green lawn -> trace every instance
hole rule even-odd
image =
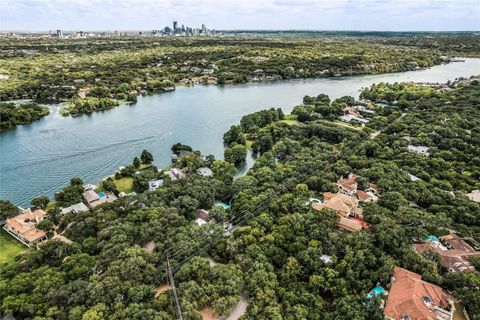
[[[120,179],[116,179],[112,178],[119,192],[124,192],[128,194],[135,191],[133,185],[133,181],[134,181],[132,177],[125,177]],[[95,190],[96,193],[105,192],[105,190],[102,185],[96,189]]]
[[[125,178],[118,179],[114,179],[114,182],[120,192],[124,192],[127,194],[128,194],[135,191],[133,185],[133,181],[134,181],[132,177],[123,177]]]
[[[15,256],[20,253],[28,250],[28,247],[22,244],[10,235],[2,228],[0,231],[0,263],[12,261]]]
[[[282,120],[278,121],[281,122],[285,123],[289,125],[296,125],[300,123],[298,120],[292,119],[288,119],[286,120]]]

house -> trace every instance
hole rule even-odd
[[[358,176],[353,173],[349,173],[348,178],[343,178],[343,175],[336,183],[342,193],[352,196],[356,193],[358,185],[356,181],[358,177]]]
[[[88,211],[89,209],[83,202],[79,202],[79,203],[61,209],[61,213],[64,214],[66,214],[72,212],[76,214],[81,212]]]
[[[320,211],[324,209],[329,209],[335,211],[339,217],[339,221],[337,222],[337,226],[347,231],[352,232],[362,230],[366,230],[369,228],[369,224],[363,221],[363,210],[358,207],[359,201],[355,198],[341,193],[335,194],[329,192],[323,193],[324,199],[324,203],[313,203],[311,207],[315,210]]]
[[[36,228],[37,224],[43,220],[47,214],[46,212],[40,209],[34,209],[34,211],[27,209],[22,211],[19,215],[5,220],[5,224],[3,228],[9,233],[23,243],[28,246],[47,240],[47,236],[45,232]]]
[[[169,170],[164,172],[172,181],[175,181],[181,179],[185,177],[185,173],[181,170],[177,168],[173,168]]]
[[[208,222],[200,218],[198,218],[194,221],[196,222],[198,226],[202,226],[203,225],[208,224]]]
[[[414,175],[409,173],[408,175],[411,181],[417,181],[421,180],[420,178]]]
[[[480,202],[480,190],[473,190],[471,193],[467,194],[467,197],[471,200],[476,202]]]
[[[408,145],[407,147],[409,151],[414,152],[421,155],[426,156],[430,156],[429,149],[428,147],[424,146],[418,146]]]
[[[359,201],[362,202],[367,202],[374,201],[378,200],[378,198],[375,194],[368,192],[363,191],[361,190],[357,190],[355,194]]]
[[[207,210],[203,209],[197,209],[196,212],[196,217],[197,219],[201,219],[205,221],[208,221],[209,219],[209,212]]]
[[[355,198],[350,196],[339,193],[335,194],[328,192],[323,193],[324,198],[324,202],[319,204],[313,204],[312,206],[315,210],[319,211],[326,208],[334,211],[340,216],[346,218],[352,216],[362,215],[362,211],[361,208],[358,208],[359,201]]]
[[[399,267],[395,267],[393,275],[391,279],[391,288],[386,303],[384,311],[385,319],[398,320],[451,320],[454,312],[450,311],[451,297],[440,287],[422,280],[420,275]]]
[[[193,153],[191,151],[183,150],[179,150],[181,151],[177,154],[172,154],[171,159],[172,159],[172,163],[174,163],[181,159],[182,158],[191,154]]]
[[[149,191],[152,192],[158,189],[158,188],[163,186],[164,181],[161,179],[157,180],[151,180],[148,182],[149,186]]]
[[[414,244],[413,247],[416,252],[421,253],[428,251],[437,252],[440,256],[440,264],[451,272],[468,272],[475,271],[474,266],[470,263],[469,258],[475,256],[480,256],[480,252],[478,252],[456,234],[451,234],[437,239],[434,237],[429,237],[425,243]]]
[[[101,204],[106,203],[110,203],[116,200],[117,198],[113,193],[109,192],[97,194],[94,190],[87,190],[89,191],[85,191],[82,195],[84,199],[85,204],[90,208],[92,209]]]
[[[351,196],[356,196],[356,198],[362,202],[366,202],[375,201],[379,199],[376,195],[378,192],[378,188],[375,184],[369,183],[369,184],[365,191],[359,190],[357,182],[358,176],[353,173],[349,173],[347,178],[342,177],[338,180],[336,184],[338,187],[341,193]]]
[[[72,244],[73,243],[72,241],[61,234],[56,234],[52,237],[52,241],[54,239],[60,240],[59,241],[63,242],[68,245]]]
[[[370,121],[361,117],[349,114],[347,114],[339,117],[339,119],[345,122],[358,122],[362,124],[366,124]]]
[[[100,199],[99,195],[93,190],[90,189],[90,190],[85,191],[82,195],[87,206],[91,208],[93,208],[100,204],[100,202],[99,204]]]
[[[199,175],[206,177],[210,177],[213,176],[213,173],[211,169],[207,167],[202,167],[198,169],[197,169],[196,173]]]

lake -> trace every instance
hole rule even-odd
[[[82,116],[65,118],[60,115],[58,105],[51,106],[51,114],[39,121],[0,133],[0,199],[7,199],[17,205],[28,206],[32,198],[38,195],[47,195],[51,197],[74,176],[79,176],[87,183],[97,184],[100,179],[111,174],[119,166],[128,164],[144,149],[148,149],[154,156],[156,165],[162,167],[170,164],[171,146],[178,142],[189,145],[205,154],[211,154],[223,159],[223,133],[232,125],[238,123],[242,116],[255,111],[271,107],[280,107],[288,114],[295,105],[301,103],[303,96],[325,93],[334,99],[346,95],[358,97],[360,88],[379,82],[414,81],[443,82],[480,73],[480,59],[465,59],[465,61],[442,65],[423,70],[400,73],[360,76],[254,83],[231,86],[211,86],[179,87],[175,92],[139,97],[137,104],[123,105],[113,109]]]

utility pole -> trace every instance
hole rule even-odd
[[[168,279],[169,284],[172,288],[173,293],[174,301],[176,312],[176,320],[183,320],[180,305],[177,294],[173,276],[172,271],[170,265],[168,256],[166,257],[167,261],[167,265]]]

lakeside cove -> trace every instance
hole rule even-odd
[[[358,76],[252,83],[221,87],[209,86],[180,87],[172,92],[139,97],[138,102],[102,112],[66,118],[61,116],[59,105],[52,105],[50,115],[34,123],[0,133],[1,164],[0,185],[0,198],[9,200],[18,205],[28,205],[31,199],[39,194],[51,196],[74,176],[79,176],[87,183],[97,183],[100,178],[109,175],[118,167],[124,165],[143,149],[151,150],[159,168],[170,164],[170,146],[177,142],[185,143],[206,154],[212,154],[219,158],[223,158],[224,145],[222,139],[223,133],[233,124],[237,123],[243,115],[270,107],[280,107],[287,114],[296,104],[300,104],[303,96],[325,93],[334,98],[349,95],[358,98],[359,90],[374,83],[411,81],[418,82],[440,83],[474,75],[476,70],[480,70],[480,59],[467,58],[463,61],[411,72]]]

